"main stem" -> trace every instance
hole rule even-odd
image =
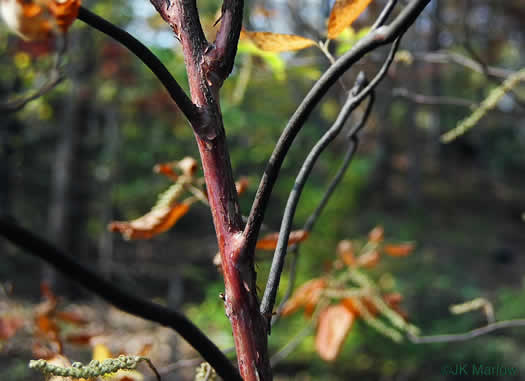
[[[267,349],[267,335],[265,323],[259,312],[259,305],[256,293],[256,280],[253,261],[253,253],[241,253],[244,241],[242,234],[242,221],[240,217],[238,204],[224,132],[223,128],[211,143],[196,134],[197,141],[205,174],[209,201],[212,212],[221,257],[225,288],[225,304],[226,314],[231,322],[236,349],[239,369],[241,375],[245,381],[272,380]]]
[[[248,250],[243,233],[243,226],[226,139],[220,107],[219,90],[223,82],[231,71],[237,48],[237,42],[241,27],[243,4],[242,0],[224,0],[222,11],[222,22],[214,44],[209,44],[204,35],[199,18],[196,0],[150,0],[157,10],[172,28],[182,45],[192,101],[197,110],[196,116],[189,119],[195,134],[203,167],[209,201],[221,257],[225,286],[225,309],[232,326],[240,374],[245,381],[270,381],[272,377],[267,348],[267,338],[266,321],[259,312],[259,304],[256,292],[256,274],[254,268],[254,249]]]

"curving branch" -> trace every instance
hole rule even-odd
[[[385,76],[393,60],[400,43],[401,35],[394,42],[391,48],[388,56],[380,70],[371,82],[365,87],[365,80],[364,75],[360,73],[352,90],[336,121],[333,125],[314,146],[308,155],[297,177],[293,188],[289,196],[285,209],[281,225],[277,246],[274,254],[269,276],[262,300],[260,309],[263,316],[271,316],[273,309],[287,250],[287,246],[293,220],[302,190],[307,180],[312,169],[320,155],[339,133],[344,126],[347,119],[356,107],[369,95]],[[354,135],[353,130],[349,134]]]
[[[328,186],[321,200],[312,214],[308,218],[303,227],[304,231],[311,232],[314,226],[333,193],[343,178],[347,170],[350,165],[359,144],[359,132],[365,125],[371,113],[375,100],[375,93],[371,92],[368,103],[364,112],[356,126],[352,128],[347,136],[349,142],[346,154],[340,167]],[[282,311],[287,301],[292,294],[295,284],[297,261],[298,263],[300,243],[291,246],[289,250],[292,257],[290,265],[290,272],[288,286],[286,291],[276,311],[276,313],[272,318],[272,326],[279,320]]]
[[[128,49],[148,67],[155,75],[166,89],[179,108],[193,126],[198,122],[200,113],[198,109],[177,82],[162,62],[143,44],[129,33],[118,27],[96,14],[81,5],[78,15],[78,19],[112,38],[120,43]]]
[[[198,351],[206,361],[210,363],[221,377],[227,380],[242,380],[237,370],[228,359],[205,334],[181,313],[139,297],[123,290],[114,284],[108,281],[92,270],[80,264],[51,244],[18,225],[6,217],[1,217],[0,222],[0,236],[2,236],[17,246],[26,250],[31,254],[44,260],[68,277],[79,283],[87,289],[124,311],[171,328],[181,335],[184,339]]]
[[[415,59],[430,63],[447,64],[453,63],[464,67],[476,72],[497,78],[505,78],[514,73],[515,71],[503,68],[490,66],[484,66],[478,62],[464,55],[452,51],[440,50],[440,51],[412,54]]]
[[[255,245],[271,193],[285,157],[296,136],[301,129],[313,110],[331,87],[351,66],[366,54],[378,47],[392,42],[406,31],[431,0],[412,0],[388,26],[383,26],[371,32],[357,43],[352,49],[341,57],[325,72],[308,93],[291,118],[280,137],[268,162],[258,188],[244,232],[248,250],[252,249]]]
[[[417,344],[442,343],[466,341],[498,330],[516,327],[525,327],[525,319],[516,319],[514,320],[506,320],[493,323],[487,325],[467,332],[456,334],[433,335],[429,336],[421,336],[409,335],[408,338],[412,343]]]

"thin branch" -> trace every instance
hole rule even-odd
[[[143,44],[130,34],[90,11],[84,7],[80,7],[78,17],[82,21],[117,41],[127,48],[149,68],[155,75],[166,89],[179,108],[192,125],[198,122],[199,116],[199,111],[162,62]]]
[[[465,107],[472,108],[478,105],[476,103],[466,99],[454,97],[442,96],[434,96],[416,93],[412,92],[405,88],[393,88],[392,91],[392,96],[404,98],[418,104],[431,106],[438,105],[445,105]]]
[[[18,225],[6,217],[1,217],[0,222],[0,235],[16,245],[26,250],[33,255],[43,259],[63,274],[79,283],[87,289],[122,310],[140,317],[174,329],[178,333],[201,354],[203,358],[213,366],[219,375],[228,380],[241,380],[239,373],[228,359],[202,331],[183,315],[178,312],[136,296],[121,289],[113,283],[106,280],[97,273],[80,264],[51,244]]]
[[[394,8],[397,3],[397,0],[390,0],[385,6],[381,12],[377,19],[371,28],[371,30],[375,30],[384,24],[390,15]]]
[[[456,342],[465,341],[502,329],[517,327],[525,327],[525,319],[516,319],[514,320],[507,320],[494,323],[464,333],[426,336],[419,336],[409,335],[408,338],[412,343],[417,344],[439,343]]]
[[[488,66],[483,67],[481,64],[470,58],[459,53],[446,51],[438,51],[434,52],[420,53],[413,54],[413,58],[431,63],[447,64],[452,63],[465,67],[481,74],[499,78],[505,78],[514,73],[515,71],[503,68]]]
[[[246,239],[248,250],[255,246],[256,241],[268,202],[284,159],[296,136],[314,109],[333,84],[356,62],[366,54],[378,47],[392,42],[408,29],[431,0],[413,0],[409,5],[405,7],[390,25],[381,27],[370,33],[362,39],[348,52],[341,57],[325,72],[308,93],[291,118],[279,139],[269,160],[259,185],[251,211],[243,234]]]
[[[310,232],[313,228],[334,191],[340,183],[346,172],[353,158],[359,144],[358,132],[364,127],[371,113],[375,98],[371,97],[366,109],[357,125],[351,129],[352,134],[346,135],[349,142],[348,148],[340,168],[339,169],[327,188],[322,199],[314,211],[309,217],[303,227],[303,230]],[[298,261],[300,244],[294,244],[289,250],[292,257],[290,265],[290,272],[288,286],[286,291],[276,311],[276,313],[272,318],[272,326],[278,321],[287,301],[292,294],[294,288],[296,275],[296,269]]]
[[[25,107],[29,103],[48,93],[48,92],[52,90],[66,78],[59,70],[53,69],[48,80],[46,82],[42,87],[38,89],[32,94],[21,99],[15,100],[0,104],[0,111],[5,112],[15,112],[19,111]]]
[[[261,301],[260,311],[263,316],[271,316],[274,305],[286,254],[289,236],[291,230],[293,219],[300,196],[311,171],[319,156],[330,143],[338,135],[352,111],[361,103],[364,98],[368,96],[385,76],[393,60],[400,43],[401,36],[394,41],[388,56],[379,72],[371,82],[361,91],[362,84],[359,81],[359,75],[353,90],[350,94],[337,119],[333,125],[314,146],[308,155],[297,177],[293,188],[289,196],[282,219],[278,242],[273,258],[272,264],[263,297]],[[364,74],[361,79],[364,83]],[[355,133],[351,131],[351,135]]]
[[[15,100],[4,103],[0,103],[0,111],[7,112],[15,112],[19,111],[29,103],[48,93],[64,80],[66,76],[63,71],[62,63],[67,49],[67,35],[59,34],[56,39],[56,54],[54,60],[53,66],[50,72],[49,77],[45,83],[31,95]]]

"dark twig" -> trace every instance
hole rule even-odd
[[[409,335],[408,337],[411,342],[417,344],[440,343],[466,341],[492,332],[497,330],[516,327],[525,327],[525,319],[516,319],[514,320],[509,320],[492,323],[480,328],[475,329],[464,333],[426,336],[419,336]]]
[[[434,51],[436,52],[417,53],[412,55],[414,58],[420,60],[431,63],[447,64],[452,63],[459,65],[482,74],[487,74],[490,76],[500,78],[505,78],[514,73],[515,71],[503,68],[490,66],[483,67],[480,63],[470,58],[455,52],[443,51]]]
[[[371,28],[371,30],[375,30],[384,24],[394,8],[397,3],[397,0],[390,0],[385,6]]]
[[[58,69],[53,69],[50,74],[50,76],[44,85],[32,94],[21,99],[12,101],[5,103],[0,104],[0,111],[7,112],[15,112],[19,111],[25,107],[30,102],[37,99],[42,96],[46,94],[53,89],[60,83],[64,80],[65,76]]]
[[[309,92],[294,113],[280,137],[269,160],[259,186],[244,232],[248,250],[252,249],[255,245],[260,228],[269,199],[284,159],[297,134],[301,129],[313,110],[331,87],[351,66],[369,52],[380,46],[393,42],[399,36],[405,32],[423,10],[430,0],[414,0],[387,26],[383,26],[370,33],[362,39],[347,53],[341,57],[326,71]]]
[[[311,171],[319,156],[330,143],[339,133],[344,126],[347,119],[351,113],[373,90],[385,76],[393,60],[400,42],[400,36],[394,42],[387,58],[381,69],[370,83],[361,91],[362,84],[359,80],[359,75],[353,90],[352,90],[337,119],[333,125],[314,146],[308,155],[297,177],[293,188],[289,196],[282,219],[278,242],[275,251],[266,287],[261,302],[260,310],[263,316],[271,316],[278,288],[286,254],[289,236],[291,230],[293,219],[300,196]],[[364,74],[361,81],[364,82]]]
[[[352,133],[347,136],[349,140],[349,145],[341,166],[327,188],[320,202],[314,211],[309,217],[303,227],[303,230],[310,232],[313,228],[334,191],[340,183],[346,172],[353,158],[359,144],[358,132],[364,127],[372,110],[375,98],[374,92],[371,92],[369,101],[366,109],[356,127],[351,129]],[[289,251],[291,256],[290,271],[288,286],[284,295],[276,311],[276,313],[272,318],[272,325],[274,325],[279,319],[285,304],[292,294],[295,284],[297,263],[299,258],[299,252],[300,244],[295,244],[290,247]]]
[[[143,44],[130,34],[101,17],[93,13],[84,7],[80,7],[78,17],[82,21],[117,41],[127,48],[149,68],[155,75],[166,89],[179,108],[190,122],[193,125],[199,120],[199,111],[162,62]]]
[[[115,306],[129,313],[174,329],[210,363],[221,377],[228,380],[241,380],[239,373],[228,359],[205,334],[181,313],[151,302],[123,290],[113,283],[108,281],[92,270],[80,264],[64,253],[47,242],[21,227],[5,217],[0,219],[0,235],[21,248],[51,264],[56,269]]]
[[[405,88],[393,88],[391,95],[395,97],[401,97],[409,100],[413,102],[418,104],[434,106],[435,105],[447,105],[465,107],[472,108],[477,106],[477,104],[473,102],[466,99],[454,97],[442,96],[434,96],[416,93],[412,92]]]
[[[52,90],[65,79],[65,75],[63,71],[62,63],[67,49],[67,39],[65,35],[59,34],[55,39],[56,54],[54,60],[53,67],[50,72],[49,77],[43,85],[32,94],[23,98],[0,104],[0,111],[9,112],[15,112],[19,111],[29,103],[39,98]]]

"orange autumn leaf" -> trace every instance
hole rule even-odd
[[[356,261],[357,266],[367,268],[372,268],[376,266],[379,262],[380,258],[379,252],[377,250],[373,250],[359,256]]]
[[[149,239],[168,230],[182,217],[188,212],[190,205],[186,203],[176,203],[171,206],[164,206],[155,208],[143,216],[131,221],[116,221],[109,224],[109,230],[113,232],[117,231],[121,233],[125,239],[129,240],[134,239]]]
[[[384,228],[381,226],[375,226],[370,232],[368,237],[370,242],[378,243],[384,240]]]
[[[244,177],[241,177],[235,184],[235,185],[237,193],[239,196],[243,194],[246,190],[248,188],[249,182],[248,178]]]
[[[316,349],[321,358],[326,361],[334,361],[340,352],[345,339],[347,336],[352,326],[355,319],[355,315],[351,311],[341,304],[329,306],[320,313],[319,320],[315,342]]]
[[[279,233],[272,233],[265,236],[257,241],[256,248],[262,250],[274,250],[277,245]],[[309,234],[307,231],[301,230],[293,231],[289,234],[288,246],[294,244],[299,243],[307,239]]]
[[[155,173],[162,174],[174,181],[178,180],[178,176],[176,172],[174,171],[172,163],[161,163],[154,166],[153,170]]]
[[[35,325],[37,330],[37,334],[44,337],[52,339],[57,339],[59,334],[59,329],[56,323],[52,319],[45,315],[39,315],[35,317]]]
[[[391,256],[398,257],[406,256],[410,254],[414,249],[415,245],[412,243],[403,243],[393,245],[395,244],[384,245],[383,249],[385,253]]]
[[[79,8],[81,4],[81,0],[51,0],[47,2],[50,10],[54,17],[54,20],[63,33],[65,33],[69,27],[74,21],[77,17]]]
[[[306,282],[294,292],[292,296],[285,304],[281,312],[282,316],[287,316],[293,313],[302,307],[305,307],[305,311],[307,315],[311,315],[321,296],[322,292],[326,286],[326,281],[320,278],[316,278]]]
[[[0,9],[2,16],[9,28],[26,40],[48,40],[59,31],[62,33],[66,33],[69,27],[76,18],[81,1],[79,0],[3,0],[0,3]]]
[[[330,39],[334,39],[338,37],[341,32],[352,24],[362,13],[368,6],[372,0],[336,0],[331,12],[328,22],[328,30],[327,37]]]
[[[300,50],[310,47],[316,44],[316,42],[307,38],[295,35],[283,34],[268,32],[259,32],[247,31],[243,29],[240,36],[240,40],[249,40],[261,50],[272,52],[280,52]]]

